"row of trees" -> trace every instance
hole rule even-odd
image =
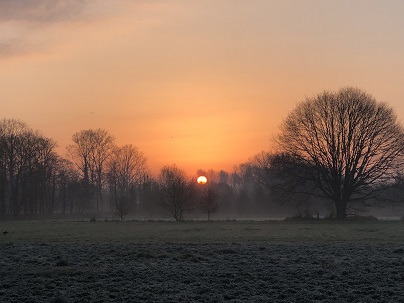
[[[176,220],[183,220],[185,214],[197,208],[207,214],[208,218],[219,209],[230,214],[250,215],[279,207],[274,201],[287,201],[288,205],[295,206],[299,214],[309,214],[308,208],[327,202],[330,214],[342,219],[360,203],[366,206],[370,202],[401,202],[403,194],[404,132],[393,111],[387,104],[378,102],[370,95],[356,88],[346,87],[337,92],[325,92],[301,102],[289,115],[281,126],[277,142],[277,150],[272,153],[262,152],[245,163],[239,165],[230,173],[223,171],[198,171],[196,175],[206,175],[209,185],[197,186],[194,178],[190,178],[175,165],[163,167],[158,177],[153,179],[148,172],[145,155],[133,145],[117,146],[112,135],[102,129],[81,130],[73,135],[72,142],[67,148],[68,155],[65,159],[56,153],[56,142],[31,129],[23,122],[11,119],[0,120],[0,215],[10,214],[15,216],[60,213],[116,213],[122,218],[128,213],[141,210],[160,215],[165,208]]]
[[[184,171],[180,169],[175,165],[165,166],[162,169],[158,179],[158,189],[163,208],[167,209],[176,221],[181,221],[184,219],[184,215],[198,208],[199,210],[207,215],[209,221],[211,216],[218,210],[218,183],[211,180],[208,185],[204,184],[197,185],[193,179],[188,179]]]
[[[139,195],[140,187],[148,181],[147,176],[146,159],[141,151],[131,145],[127,145],[120,147],[115,145],[113,137],[104,130],[83,130],[73,135],[73,144],[68,146],[69,158],[63,158],[56,153],[56,143],[52,140],[31,129],[23,122],[12,119],[2,119],[0,123],[0,214],[24,215],[51,214],[55,212],[63,213],[102,211],[107,203],[104,198],[107,187],[110,193],[108,202],[110,211],[119,209],[119,205]]]
[[[126,145],[119,147],[115,145],[113,137],[106,130],[100,129],[93,130],[92,129],[79,131],[73,135],[73,143],[67,147],[69,153],[69,157],[74,164],[79,175],[82,189],[82,200],[79,206],[81,212],[93,210],[97,212],[102,212],[106,210],[105,205],[104,192],[108,187],[109,197],[109,211],[117,210],[121,213],[128,203],[129,200],[138,200],[140,189],[148,180],[148,175],[145,156],[139,149],[131,145]]]
[[[64,163],[57,155],[54,151],[56,144],[53,140],[45,137],[36,132],[29,129],[25,123],[15,120],[2,120],[0,123],[0,214],[11,213],[17,215],[21,212],[27,213],[50,212],[54,211],[55,201],[55,187],[57,175],[56,166],[63,167]]]
[[[58,156],[56,142],[31,129],[28,125],[21,121],[13,119],[2,119],[0,123],[0,216],[29,217],[40,215],[61,214],[115,214],[121,218],[130,213],[142,212],[145,216],[164,216],[167,211],[175,220],[183,220],[186,213],[197,209],[209,216],[217,211],[219,202],[222,210],[230,215],[243,213],[243,201],[237,198],[241,178],[236,172],[230,173],[219,171],[197,172],[208,175],[210,185],[197,187],[195,180],[174,165],[163,167],[159,176],[155,179],[149,174],[145,156],[139,149],[131,145],[117,146],[112,135],[102,129],[81,130],[72,136],[72,143],[67,148],[68,153],[66,157]]]

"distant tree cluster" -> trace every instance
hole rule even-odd
[[[238,215],[254,216],[256,209],[268,203],[266,194],[254,180],[244,164],[232,172],[218,171],[198,171],[199,174],[205,174],[209,181],[206,185],[196,185],[196,177],[190,177],[175,165],[165,165],[155,179],[148,171],[146,157],[138,148],[132,145],[117,146],[113,136],[103,129],[91,129],[78,131],[72,135],[72,143],[67,146],[67,158],[61,156],[56,153],[56,142],[31,129],[23,122],[13,119],[2,119],[0,123],[0,216],[10,216],[14,218],[29,218],[52,215],[88,215],[93,216],[114,215],[121,219],[130,214],[141,214],[147,217],[164,217],[168,214],[177,221],[184,220],[187,214],[205,214],[209,220],[219,210],[227,219]]]
[[[178,221],[183,221],[189,214],[207,216],[208,221],[215,213],[226,219],[238,217],[251,218],[262,216],[283,216],[285,212],[294,211],[298,217],[317,217],[326,210],[328,216],[342,219],[362,206],[404,202],[404,132],[392,109],[384,103],[377,102],[372,96],[356,88],[346,87],[337,92],[324,92],[312,98],[307,98],[297,105],[281,125],[276,152],[261,152],[246,162],[238,165],[231,171],[197,170],[196,176],[190,177],[175,165],[167,165],[162,168],[159,175],[154,178],[148,171],[146,158],[142,151],[132,145],[117,146],[113,136],[103,129],[82,130],[73,134],[71,144],[67,146],[68,156],[64,158],[56,153],[56,142],[31,129],[23,122],[13,119],[0,119],[0,216],[25,217],[56,214],[67,215],[98,215],[113,214],[121,219],[130,214],[141,215],[151,218],[169,216]],[[196,177],[201,175],[207,176],[207,184],[196,184]]]
[[[27,216],[58,213],[79,213],[102,212],[106,204],[104,196],[109,186],[109,211],[115,212],[122,218],[139,200],[143,185],[148,182],[146,160],[142,152],[131,145],[119,147],[114,144],[114,138],[106,131],[101,129],[80,131],[73,135],[73,144],[68,145],[69,159],[63,158],[55,153],[56,142],[32,130],[23,122],[12,119],[2,119],[0,125],[0,215],[12,214],[15,218],[21,215]]]
[[[268,213],[270,203],[268,194],[265,190],[254,178],[249,170],[250,164],[242,164],[231,172],[208,170],[209,171],[198,170],[196,176],[192,178],[187,177],[184,171],[180,169],[175,165],[167,166],[163,167],[158,179],[158,186],[161,204],[171,215],[175,220],[180,221],[184,220],[185,215],[192,213],[196,214],[199,213],[206,215],[209,221],[214,214],[219,212],[226,218],[233,218],[242,216],[253,218],[263,213]],[[201,175],[206,176],[208,181],[206,184],[196,184],[196,178]]]
[[[132,145],[117,146],[113,136],[103,129],[91,129],[78,131],[72,135],[72,143],[67,146],[67,158],[61,156],[56,153],[56,142],[33,130],[23,122],[13,119],[2,119],[0,123],[0,216],[21,217],[25,218],[52,215],[85,215],[98,216],[113,214],[121,219],[130,214],[142,214],[149,217],[162,217],[168,214],[177,221],[184,220],[188,213],[205,214],[209,220],[218,210],[226,218],[241,216],[253,216],[265,209],[268,204],[268,196],[262,186],[256,182],[247,164],[240,165],[231,172],[209,170],[196,172],[207,176],[209,182],[205,185],[196,185],[196,178],[187,176],[185,172],[174,165],[168,165],[163,167],[159,176],[155,178],[148,172],[146,157],[138,148]]]
[[[0,214],[12,214],[16,216],[22,213],[26,214],[47,213],[52,213],[55,207],[57,181],[66,163],[60,159],[55,152],[56,143],[52,140],[32,130],[22,121],[4,119],[0,121]]]

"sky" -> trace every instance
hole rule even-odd
[[[157,173],[163,165],[174,164],[190,173],[200,169],[230,170],[261,151],[269,151],[274,148],[273,138],[283,120],[298,102],[324,91],[334,91],[346,86],[358,87],[393,107],[400,122],[404,117],[404,1],[398,0],[277,0],[194,0],[29,0],[0,0],[0,118],[15,118],[23,121],[46,136],[57,141],[59,154],[64,155],[74,133],[84,129],[104,128],[115,137],[117,145],[132,144],[144,152],[152,172]]]

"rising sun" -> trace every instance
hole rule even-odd
[[[207,178],[204,176],[199,176],[197,179],[197,183],[200,184],[206,184],[207,182]]]

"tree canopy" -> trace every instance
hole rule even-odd
[[[184,215],[194,209],[194,183],[188,179],[184,171],[180,169],[175,165],[166,165],[161,170],[158,180],[159,191],[160,197],[163,207],[167,209],[176,221],[181,221],[184,219]]]
[[[313,185],[316,191],[310,192],[331,199],[334,203],[338,219],[346,217],[346,211],[350,202],[357,200],[362,200],[376,197],[378,191],[386,184],[392,180],[403,157],[404,145],[404,134],[403,127],[398,123],[394,111],[386,103],[378,102],[372,96],[357,88],[347,87],[341,89],[337,92],[330,92],[326,91],[312,98],[307,98],[296,107],[283,122],[278,140],[280,151],[292,157],[296,169],[289,171],[294,177],[309,185]]]

